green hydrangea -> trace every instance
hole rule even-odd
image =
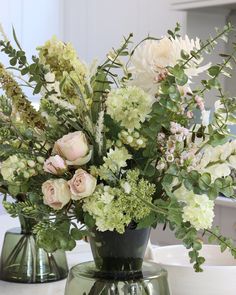
[[[40,62],[46,66],[49,67],[51,72],[55,74],[56,81],[63,82],[62,95],[66,98],[72,103],[76,104],[80,102],[80,99],[78,99],[78,94],[71,80],[71,78],[75,81],[79,88],[82,94],[85,94],[85,87],[88,75],[88,71],[85,65],[80,61],[74,48],[70,43],[65,43],[59,40],[55,36],[49,40],[42,46],[38,47]]]
[[[113,89],[109,94],[106,101],[107,109],[107,113],[111,116],[113,120],[119,123],[123,127],[129,130],[140,129],[142,123],[148,118],[148,114],[151,112],[152,106],[152,98],[146,93],[141,89],[135,86],[130,86],[126,88]]]
[[[146,216],[150,214],[150,209],[143,203],[141,199],[144,199],[149,202],[152,202],[152,196],[155,191],[155,186],[151,184],[147,181],[139,178],[139,174],[138,170],[129,170],[127,174],[126,178],[120,181],[119,186],[113,188],[109,186],[98,185],[96,190],[92,196],[84,200],[83,210],[87,212],[95,219],[98,230],[103,231],[109,230],[110,231],[116,230],[117,232],[121,233],[125,232],[125,228],[132,220],[137,222]]]
[[[11,184],[19,184],[23,182],[28,180],[31,177],[37,175],[42,168],[42,165],[37,162],[37,161],[30,159],[25,158],[20,155],[12,155],[6,160],[2,162],[0,170],[2,176],[4,180]]]
[[[119,148],[115,147],[114,149],[111,148],[107,154],[107,156],[102,159],[104,159],[104,163],[103,166],[107,169],[111,170],[114,173],[119,172],[121,168],[123,168],[127,166],[127,162],[125,162],[133,157],[128,153],[128,150],[124,147]]]

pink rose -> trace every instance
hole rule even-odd
[[[52,179],[43,183],[42,188],[44,204],[45,204],[49,206],[55,210],[59,210],[63,208],[70,200],[71,199],[71,195],[69,187],[67,181],[63,179]]]
[[[81,131],[77,131],[63,136],[61,139],[57,140],[54,146],[53,151],[54,153],[59,155],[64,158],[65,158],[67,164],[70,165],[82,165],[86,164],[91,158],[92,154],[91,148],[90,150],[89,147],[85,134]]]
[[[96,187],[97,182],[96,178],[91,175],[82,169],[78,169],[75,173],[73,177],[68,183],[72,194],[71,198],[74,200],[79,200],[86,197],[91,196],[94,191]]]
[[[48,158],[44,163],[43,167],[44,171],[55,175],[60,175],[64,173],[67,170],[67,166],[64,159],[59,156],[60,155],[56,155]]]

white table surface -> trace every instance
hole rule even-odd
[[[63,280],[56,282],[37,284],[25,284],[5,282],[0,280],[0,295],[64,295],[64,291],[66,280]],[[79,263],[87,261],[92,260],[92,256],[89,245],[83,242],[78,242],[77,246],[72,252],[68,252],[67,255],[68,260],[69,268]],[[9,229],[13,227],[17,227],[19,224],[17,218],[12,218],[5,214],[0,216],[0,248],[1,250],[5,232]]]

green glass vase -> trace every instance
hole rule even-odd
[[[32,228],[37,222],[33,219],[19,216],[21,228],[14,228],[6,232],[2,249],[0,264],[0,280],[22,283],[40,283],[56,281],[66,278],[68,274],[68,266],[65,251],[59,250],[53,253],[48,253],[41,248],[37,247],[35,240],[35,237],[32,232]]]
[[[171,295],[168,283],[167,276],[167,272],[155,263],[148,262],[144,262],[142,268],[142,276],[138,279],[122,280],[116,279],[118,280],[104,278],[100,278],[98,270],[93,262],[87,262],[85,263],[79,264],[73,267],[70,271],[67,281],[64,295]]]
[[[131,229],[127,228],[123,234],[119,234],[118,232],[114,231],[108,231],[102,232],[95,229],[91,229],[90,232],[89,239],[94,260],[96,266],[99,271],[100,276],[102,277],[114,279],[124,279],[137,278],[141,276],[141,272],[143,260],[147,245],[150,235],[150,228],[138,229]]]

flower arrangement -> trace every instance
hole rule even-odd
[[[111,50],[102,64],[93,64],[90,68],[80,60],[71,44],[65,44],[54,37],[38,48],[38,56],[32,56],[32,62],[28,60],[15,35],[16,48],[6,39],[0,41],[0,50],[9,56],[10,67],[6,68],[0,63],[0,85],[4,92],[0,99],[0,128],[1,192],[5,194],[3,205],[13,217],[21,214],[40,220],[33,229],[39,246],[49,251],[53,251],[59,248],[70,250],[75,247],[76,241],[87,235],[87,227],[95,227],[100,231],[116,231],[122,234],[127,227],[142,228],[163,224],[170,227],[189,250],[189,255],[196,271],[200,271],[204,258],[199,255],[202,235],[208,235],[210,241],[217,240],[223,252],[227,247],[236,258],[236,251],[230,239],[223,237],[218,228],[212,229],[215,199],[220,194],[233,199],[235,182],[232,174],[236,168],[236,141],[232,140],[228,125],[236,123],[236,100],[224,92],[218,79],[221,75],[230,76],[231,62],[235,61],[235,47],[231,54],[221,54],[222,62],[214,65],[203,63],[204,52],[210,53],[220,39],[225,40],[232,28],[230,24],[214,36],[202,43],[199,39],[194,40],[179,35],[179,25],[164,38],[158,39],[149,36],[136,45],[132,46],[132,34],[125,38],[120,48]],[[29,87],[34,95],[41,94],[39,111],[34,109],[24,93],[21,86]],[[219,97],[211,114],[205,108],[206,93],[212,90],[217,91]],[[203,79],[199,88],[192,89],[192,77],[206,72],[209,77]],[[12,196],[15,202],[8,200],[8,195]]]

